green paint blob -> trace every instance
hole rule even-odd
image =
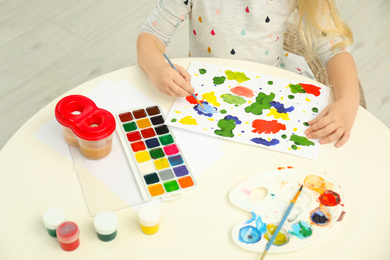
[[[293,134],[292,136],[291,134],[290,141],[293,141],[295,144],[296,145],[309,146],[314,145],[314,142],[313,142],[309,140],[305,137],[304,136],[300,136]]]
[[[226,94],[222,94],[221,96],[224,102],[231,104],[233,104],[237,106],[246,103],[246,100],[242,97],[228,93]]]
[[[168,181],[163,184],[165,188],[165,189],[167,192],[171,192],[179,189],[179,186],[176,180],[171,180],[173,181]]]
[[[245,82],[243,81],[251,80],[244,74],[246,73],[240,72],[234,72],[230,70],[226,70],[225,73],[227,77],[228,80],[235,80],[240,83]]]
[[[290,99],[294,99],[296,97],[293,95],[288,95],[289,100]]]
[[[282,137],[284,139],[288,138],[287,137],[287,135],[283,134]]]
[[[163,152],[162,148],[158,148],[156,149],[150,150],[149,153],[151,157],[151,158],[155,159],[160,158],[165,156],[164,152]]]
[[[308,122],[304,122],[303,125],[308,126],[309,126]]]
[[[178,120],[174,118],[170,120],[172,121],[170,122],[176,122]]]
[[[226,78],[225,76],[217,77],[217,76],[213,78],[213,82],[215,85],[219,85],[223,84],[226,79]]]
[[[123,124],[123,127],[126,132],[128,132],[133,131],[137,129],[137,126],[135,122],[131,122],[129,123]]]
[[[314,107],[313,106],[312,110],[314,113],[318,113],[318,108]]]
[[[268,96],[264,93],[260,92],[256,98],[256,102],[245,108],[245,112],[250,113],[257,115],[262,115],[263,111],[263,110],[272,108],[271,107],[270,102],[272,102],[275,97],[275,94],[271,92]]]
[[[297,150],[299,148],[295,145],[293,145],[290,147],[294,150]]]
[[[224,109],[219,112],[222,114],[226,114],[228,112]]]
[[[218,130],[216,130],[213,132],[217,135],[227,137],[234,137],[233,131],[232,130],[236,127],[235,122],[235,120],[231,119],[223,119],[219,120],[217,125],[220,129]]]
[[[295,94],[298,93],[306,93],[306,92],[302,87],[300,84],[289,84],[288,87],[290,88],[291,92]]]
[[[273,85],[273,81],[268,81],[268,83],[267,81],[268,85]]]
[[[203,75],[204,74],[207,72],[206,69],[201,68],[200,70],[199,68],[199,73]]]

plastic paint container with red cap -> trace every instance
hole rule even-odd
[[[61,224],[65,221],[66,217],[66,215],[64,211],[60,208],[50,208],[45,211],[43,215],[43,222],[50,236],[55,237],[56,237],[56,231],[58,227]]]
[[[79,238],[79,233],[80,235],[79,229],[76,223],[72,222],[63,222],[57,229],[57,238],[60,243],[61,248],[66,251],[72,251],[78,248],[78,247],[80,243]]]
[[[109,154],[112,148],[112,143],[113,133],[116,127],[115,119],[111,113],[106,110],[97,107],[93,101],[86,97],[81,95],[70,95],[60,100],[57,104],[55,110],[55,115],[58,122],[64,127],[62,132],[65,140],[69,145],[79,147],[82,154],[89,159],[100,159]]]

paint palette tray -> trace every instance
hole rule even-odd
[[[151,106],[140,107],[119,112],[115,114],[118,132],[127,157],[143,196],[145,200],[160,198],[168,199],[176,197],[184,191],[189,190],[195,187],[196,183],[194,178],[169,126],[165,125],[165,118],[159,105],[149,105]]]
[[[345,196],[340,186],[324,172],[315,171],[290,167],[281,167],[257,174],[237,185],[229,192],[229,199],[234,205],[252,214],[251,218],[236,224],[232,230],[232,238],[237,245],[250,251],[263,252],[268,242],[287,209],[292,199],[303,183],[303,189],[274,243],[270,249],[269,253],[281,253],[296,250],[307,246],[325,237],[342,218],[345,212]]]

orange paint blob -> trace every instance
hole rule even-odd
[[[137,123],[137,124],[140,129],[146,128],[151,126],[151,123],[149,119],[147,118],[143,118],[145,119],[141,119],[135,122]]]
[[[156,185],[152,185],[148,186],[148,189],[151,196],[156,196],[164,194],[165,191],[164,190],[163,186],[160,184],[154,184]]]
[[[190,187],[194,185],[194,183],[191,177],[189,176],[188,176],[178,179],[179,184],[181,188],[185,188]]]
[[[229,90],[233,93],[237,95],[245,97],[250,98],[254,96],[254,94],[252,90],[246,87],[240,86],[236,86],[238,87],[235,87]]]

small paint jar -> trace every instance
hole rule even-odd
[[[72,251],[78,248],[78,247],[80,243],[79,238],[79,233],[80,235],[79,229],[76,223],[72,222],[63,222],[57,229],[57,238],[60,243],[61,248],[65,251]]]
[[[98,237],[100,240],[105,242],[112,241],[117,235],[118,220],[116,215],[113,213],[108,211],[104,211],[96,215],[94,219],[94,227]]]
[[[64,222],[66,218],[66,214],[65,213],[62,209],[58,208],[50,208],[45,211],[43,215],[43,221],[44,225],[47,229],[48,232],[50,236],[54,237],[58,236],[56,234],[57,227]]]
[[[155,205],[147,205],[143,207],[139,211],[138,215],[138,219],[140,223],[141,227],[141,229],[144,233],[148,235],[152,235],[158,232],[161,218],[161,213],[159,208]]]

